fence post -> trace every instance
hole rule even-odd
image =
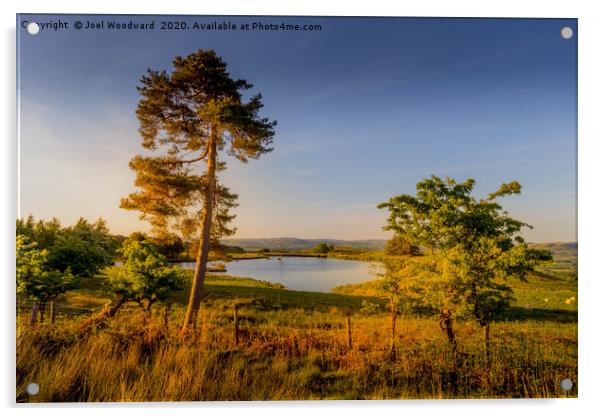
[[[56,316],[56,309],[55,305],[53,301],[51,301],[50,304],[50,322],[52,326],[55,322]]]
[[[352,348],[352,343],[351,324],[350,315],[347,315],[347,333],[348,349],[351,350]]]
[[[38,309],[38,302],[34,302],[32,306],[31,314],[30,325],[32,328],[35,327],[37,319]]]
[[[238,313],[238,309],[239,305],[236,301],[234,304],[234,327],[235,341],[235,345],[238,345],[239,341],[239,328]]]
[[[46,304],[45,300],[44,302],[39,302],[39,310],[40,318],[39,320],[40,324],[43,324],[45,320]]]
[[[169,328],[168,315],[168,308],[166,305],[163,310],[163,324],[164,328],[166,331],[167,332]]]

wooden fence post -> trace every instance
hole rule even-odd
[[[351,350],[352,348],[352,343],[351,324],[350,315],[347,315],[347,333],[348,349]]]
[[[165,330],[168,331],[169,327],[168,316],[168,308],[166,305],[163,310],[163,325]]]
[[[32,328],[35,327],[37,319],[38,309],[38,302],[34,302],[32,306],[31,314],[30,325]]]
[[[52,326],[55,322],[56,318],[56,309],[55,305],[53,301],[51,301],[50,304],[50,322]]]
[[[44,302],[39,302],[39,307],[40,321],[39,319],[40,324],[43,324],[45,320],[46,304],[45,300]]]
[[[235,341],[235,345],[238,345],[239,341],[239,329],[238,310],[239,304],[236,302],[234,305],[234,327]]]

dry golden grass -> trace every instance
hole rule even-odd
[[[335,307],[321,312],[303,309],[265,310],[248,304],[240,309],[240,343],[235,346],[234,339],[231,300],[212,301],[202,312],[196,334],[184,342],[178,338],[176,324],[181,321],[181,309],[175,309],[169,317],[169,327],[164,326],[159,311],[151,317],[134,309],[123,310],[107,327],[88,334],[79,334],[76,329],[79,319],[66,319],[57,325],[21,330],[17,338],[17,400],[41,402],[85,401],[160,401],[342,399],[464,398],[511,397],[573,397],[577,395],[577,324],[529,321],[496,323],[492,328],[492,367],[487,371],[480,329],[471,323],[457,323],[460,356],[458,384],[454,387],[451,382],[454,360],[435,319],[410,316],[398,319],[395,357],[389,353],[388,322],[385,314],[352,316],[352,348],[348,349],[345,312]],[[30,381],[40,384],[40,394],[29,397],[24,390]],[[575,387],[568,393],[561,390],[558,383],[565,378],[573,379]]]

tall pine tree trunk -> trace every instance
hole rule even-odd
[[[217,162],[217,150],[216,141],[217,131],[213,127],[209,147],[206,173],[207,185],[203,213],[200,226],[201,232],[199,247],[196,260],[196,265],[187,309],[182,329],[182,335],[185,335],[187,331],[195,326],[200,306],[203,289],[207,268],[212,222],[215,191],[215,185]]]

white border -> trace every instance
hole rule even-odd
[[[367,402],[278,402],[256,403],[144,404],[127,405],[127,414],[164,415],[166,410],[173,415],[194,413],[227,414],[244,411],[247,415],[329,413],[336,411],[360,415],[371,409],[382,412],[434,414],[491,415],[506,415],[510,412],[521,414],[527,412],[546,415],[595,414],[602,408],[600,376],[602,347],[600,329],[602,278],[597,267],[601,235],[599,195],[601,172],[600,132],[601,106],[600,76],[602,68],[599,50],[602,37],[601,15],[595,9],[596,2],[510,0],[493,2],[468,0],[399,2],[372,0],[366,2],[313,0],[295,1],[239,0],[235,1],[137,0],[104,0],[93,3],[62,0],[23,0],[12,5],[1,1],[2,12],[0,16],[3,31],[1,77],[3,96],[0,111],[4,133],[2,139],[2,181],[4,194],[1,219],[0,260],[4,267],[1,309],[3,318],[0,346],[3,369],[0,384],[1,403],[11,413],[68,415],[85,413],[93,415],[117,411],[118,405],[77,406],[68,404],[14,409],[14,301],[12,277],[14,273],[14,222],[16,215],[16,167],[15,30],[15,13],[87,13],[267,15],[395,16],[504,17],[562,17],[579,19],[579,274],[579,399],[565,400],[519,400]]]

